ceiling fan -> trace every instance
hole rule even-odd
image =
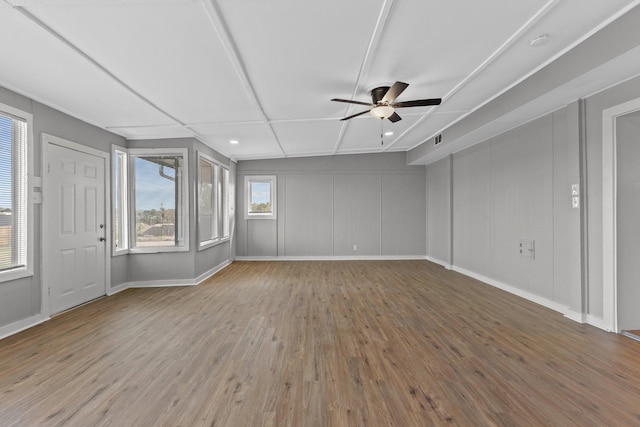
[[[331,101],[353,104],[364,105],[371,107],[370,109],[342,118],[341,121],[348,120],[370,112],[375,117],[382,119],[388,118],[393,123],[402,119],[395,111],[396,108],[427,106],[431,106],[440,105],[442,98],[427,99],[397,102],[393,102],[409,85],[406,83],[396,81],[391,87],[387,86],[383,86],[375,88],[371,91],[372,103],[334,98]]]

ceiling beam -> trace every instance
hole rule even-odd
[[[251,81],[246,70],[246,68],[231,35],[227,24],[223,17],[216,0],[202,0],[203,5],[212,24],[214,30],[218,36],[233,67],[235,72],[243,87],[250,101],[258,111],[264,123],[268,128],[270,132],[277,144],[283,156],[287,158],[287,154],[281,144],[261,104]]]
[[[394,2],[394,0],[384,0],[375,26],[357,76],[351,99],[355,98],[356,95],[361,84],[366,78],[371,67],[373,56],[379,45],[385,27],[388,21]],[[344,135],[349,121],[344,121],[341,126],[333,152],[334,156],[337,153],[343,141]],[[347,111],[348,113],[351,107],[347,107]]]
[[[54,38],[70,49],[132,94],[150,107],[161,113],[169,119],[179,125],[184,126],[185,124],[177,118],[150,100],[130,86],[107,68],[85,52],[65,38],[45,23],[32,14],[22,6],[14,6],[11,1],[5,0],[7,4],[20,14]],[[98,126],[107,129],[105,123]]]
[[[451,97],[465,87],[501,56],[518,40],[540,20],[545,16],[558,4],[560,0],[550,0],[540,9],[505,41],[477,67],[441,98],[443,99],[442,105]],[[439,107],[437,106],[432,108],[420,119],[408,128],[393,141],[384,147],[382,151],[386,151],[403,138],[434,113]],[[489,102],[501,94],[499,93],[484,101],[466,114],[459,117],[423,140],[420,144],[438,134]]]

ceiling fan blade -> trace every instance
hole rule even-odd
[[[415,107],[424,106],[431,106],[440,105],[443,99],[440,98],[433,99],[427,99],[408,101],[400,102],[390,105],[395,108]]]
[[[373,106],[374,104],[369,103],[365,102],[357,101],[343,99],[333,98],[335,99],[331,99],[331,101],[346,103],[353,104],[364,105],[369,106]]]
[[[409,85],[407,83],[399,82],[397,81],[391,86],[382,99],[381,102],[386,103],[390,103],[394,101]]]
[[[364,114],[368,113],[371,110],[367,110],[360,112],[350,116],[342,118],[340,121],[343,121],[351,119]]]
[[[394,112],[391,116],[388,117],[389,120],[394,123],[398,121],[402,120],[402,119],[398,114]]]

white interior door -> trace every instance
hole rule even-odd
[[[49,284],[49,295],[50,313],[54,314],[89,301],[105,294],[106,266],[105,177],[105,159],[100,157],[52,144],[48,144],[48,162],[46,174],[47,185],[45,221],[48,232],[47,246],[45,256],[48,256],[46,279]]]

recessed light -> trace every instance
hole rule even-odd
[[[392,136],[394,134],[393,131],[388,131],[383,134],[386,136]]]
[[[541,46],[547,42],[549,38],[549,34],[542,34],[530,40],[530,46],[535,47]]]
[[[239,144],[239,141],[237,140],[230,140],[229,143],[234,145]]]

